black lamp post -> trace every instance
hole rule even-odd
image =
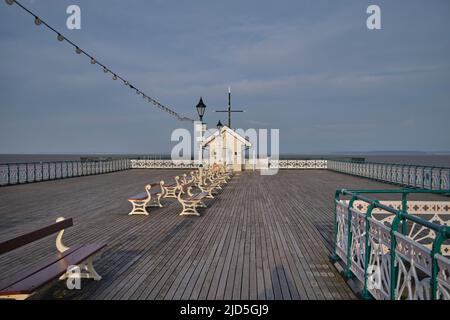
[[[203,122],[203,117],[205,112],[206,106],[203,102],[202,97],[201,97],[197,105],[196,106],[197,111],[201,122]]]

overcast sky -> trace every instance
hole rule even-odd
[[[226,115],[212,112],[227,105],[227,87],[232,86],[233,104],[248,111],[233,117],[233,126],[241,128],[279,128],[281,153],[323,153],[339,151],[400,150],[450,150],[450,0],[335,1],[248,1],[240,0],[214,1],[210,0],[170,1],[111,1],[20,0],[24,4],[72,40],[150,95],[184,115],[196,117],[195,105],[201,95],[207,106],[205,121],[213,127],[219,119],[226,123]],[[16,5],[10,6],[0,1],[0,153],[161,153],[171,151],[170,133],[176,128],[189,126],[152,107],[118,81],[114,81],[86,58],[76,54],[69,45],[58,42],[53,33],[42,26],[36,28],[32,18]],[[379,4],[382,15],[382,30],[367,30],[366,25],[366,9],[369,4]],[[66,25],[66,7],[77,3],[81,8],[81,30],[67,30]]]

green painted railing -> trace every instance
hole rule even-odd
[[[341,160],[327,160],[327,169],[330,170],[349,174],[377,180],[384,182],[396,184],[404,186],[430,190],[450,190],[450,168],[444,167],[424,166],[418,165],[396,164],[369,162],[356,162]]]
[[[422,189],[401,189],[399,190],[337,190],[335,196],[335,245],[332,259],[336,261],[341,260],[344,265],[344,276],[355,277],[363,283],[362,296],[366,298],[387,299],[429,299],[450,300],[450,254],[449,249],[450,230],[448,218],[450,214],[450,201],[421,201],[426,204],[422,207],[420,201],[408,201],[408,194],[449,194],[450,190],[433,191]],[[401,195],[399,201],[381,201],[367,197],[367,194],[376,195],[382,194]]]

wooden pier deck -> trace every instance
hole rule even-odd
[[[96,260],[96,269],[103,277],[102,281],[82,280],[82,290],[68,290],[63,282],[56,280],[31,298],[36,299],[352,299],[356,298],[343,279],[328,260],[332,243],[334,190],[338,188],[395,188],[384,184],[324,170],[285,170],[274,176],[262,176],[257,173],[246,172],[234,177],[217,198],[209,202],[209,208],[203,211],[201,217],[179,217],[180,206],[176,200],[166,201],[167,206],[152,210],[150,216],[127,216],[130,209],[126,197],[143,191],[144,184],[161,179],[169,181],[176,175],[186,171],[168,170],[148,170],[144,169],[0,188],[0,241],[52,223],[60,216],[73,217],[75,226],[67,230],[63,240],[67,246],[92,242],[105,242],[109,245]],[[54,236],[0,256],[0,280],[46,255],[55,252]]]

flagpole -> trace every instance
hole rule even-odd
[[[228,97],[228,121],[229,119],[228,124],[228,126],[231,130],[231,89],[229,86]]]

